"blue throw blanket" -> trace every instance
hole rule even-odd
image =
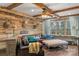
[[[42,36],[42,38],[47,39],[53,39],[54,37],[55,36],[51,35],[46,34]]]

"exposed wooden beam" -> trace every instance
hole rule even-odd
[[[54,20],[53,21],[65,20],[66,20],[67,17],[72,16],[79,16],[79,14],[74,14],[70,15],[60,16],[60,19]],[[48,18],[42,20],[44,21],[50,19],[57,19],[55,17],[53,18]]]
[[[8,9],[12,9],[24,3],[14,3],[10,5],[6,8]]]
[[[52,11],[51,9],[50,9],[42,3],[34,3],[37,7],[43,10],[42,14],[39,15],[42,15],[47,14],[47,15],[53,12]]]
[[[42,15],[40,14],[36,15],[32,16],[34,17],[37,17]]]
[[[22,20],[22,18],[18,18],[13,16],[4,14],[0,14],[0,19],[9,19],[18,20]]]
[[[60,18],[64,17],[75,16],[79,16],[79,14],[72,14],[70,15],[60,16]]]
[[[29,15],[32,19],[33,18],[35,17],[31,17],[30,15],[23,13],[12,10],[9,10],[5,8],[0,8],[0,13],[4,13],[10,15],[17,17],[22,17],[20,18],[29,17]]]
[[[52,10],[42,3],[34,3],[37,7],[41,8],[44,12],[41,14],[40,15],[46,14],[49,15],[53,13],[53,10]],[[56,15],[58,17],[60,16],[56,14],[53,15]]]
[[[40,8],[42,8],[47,7],[42,3],[33,3],[36,5]]]
[[[77,9],[79,9],[79,6],[72,6],[74,7],[70,7],[59,10],[53,12],[55,13],[67,11]]]

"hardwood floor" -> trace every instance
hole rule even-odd
[[[45,56],[77,56],[78,55],[78,51],[77,46],[68,46],[68,49],[48,49],[50,50],[44,49],[45,53]]]

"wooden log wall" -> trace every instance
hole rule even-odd
[[[41,33],[42,31],[41,30],[42,26],[38,20],[41,20],[28,15],[22,13],[16,12],[12,10],[8,10],[4,8],[0,8],[0,34],[5,34],[9,33],[7,34],[15,32],[13,33],[19,33],[20,31],[25,29],[25,30],[29,32],[28,34],[32,32],[30,31],[37,33]]]

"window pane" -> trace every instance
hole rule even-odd
[[[67,30],[66,28],[67,32],[67,35],[71,35],[70,23],[69,18],[67,21]]]

